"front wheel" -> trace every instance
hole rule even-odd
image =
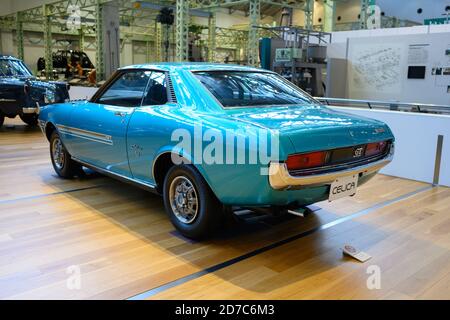
[[[50,154],[52,162],[53,167],[55,171],[60,177],[65,178],[71,178],[76,175],[80,173],[82,169],[81,165],[73,160],[63,145],[58,132],[54,131],[51,136],[50,141]]]
[[[24,115],[20,115],[21,120],[27,124],[27,125],[32,126],[36,126],[38,122],[38,115],[34,114],[22,114]]]
[[[203,178],[196,170],[193,166],[187,165],[173,166],[165,176],[163,191],[165,209],[169,216],[171,221],[180,233],[189,238],[198,239],[204,238],[212,235],[218,228],[223,218],[223,209],[221,204],[215,196]]]

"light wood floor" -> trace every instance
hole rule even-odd
[[[214,239],[199,243],[187,240],[177,234],[165,215],[161,197],[93,173],[82,179],[62,180],[54,174],[49,158],[47,142],[38,129],[29,129],[18,120],[6,119],[6,127],[0,128],[0,299],[76,299],[95,299],[100,298],[125,299],[255,250],[358,212],[365,214],[300,238],[229,266],[168,289],[150,297],[154,299],[217,299],[380,299],[450,298],[450,189],[441,187],[426,190],[389,205],[385,203],[427,186],[423,183],[380,175],[359,189],[355,197],[315,204],[322,209],[304,218],[293,217],[289,219],[248,222],[223,231]],[[372,259],[364,263],[343,257],[340,248],[345,243],[349,243],[372,255]],[[368,290],[367,285],[367,267],[376,265],[381,272],[381,290]],[[67,288],[68,269],[75,265],[81,272],[81,288],[72,290]]]

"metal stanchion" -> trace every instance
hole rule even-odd
[[[438,135],[437,142],[436,153],[434,171],[433,182],[433,186],[438,186],[439,184],[440,169],[442,152],[443,142],[443,135]]]

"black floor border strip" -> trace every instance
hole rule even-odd
[[[279,241],[252,251],[237,257],[215,265],[165,284],[133,296],[126,299],[129,300],[142,300],[150,297],[162,292],[203,276],[225,268],[242,261],[283,245],[307,236],[319,231],[327,229],[347,221],[367,214],[376,210],[401,201],[424,191],[432,189],[433,185],[430,185],[408,193],[396,198],[379,203],[367,208],[346,216],[316,227]]]
[[[104,185],[95,185],[93,186],[85,187],[73,189],[65,190],[54,192],[49,193],[23,197],[11,199],[4,200],[0,200],[0,204],[13,203],[19,201],[24,201],[42,198],[50,196],[62,194],[75,192],[92,189],[101,187]]]

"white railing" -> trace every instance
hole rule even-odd
[[[389,110],[411,112],[427,113],[440,114],[450,114],[450,105],[424,104],[426,103],[410,102],[387,101],[367,100],[347,99],[339,98],[317,97],[315,99],[325,104],[332,106],[340,106],[351,107],[364,108],[385,110]]]

